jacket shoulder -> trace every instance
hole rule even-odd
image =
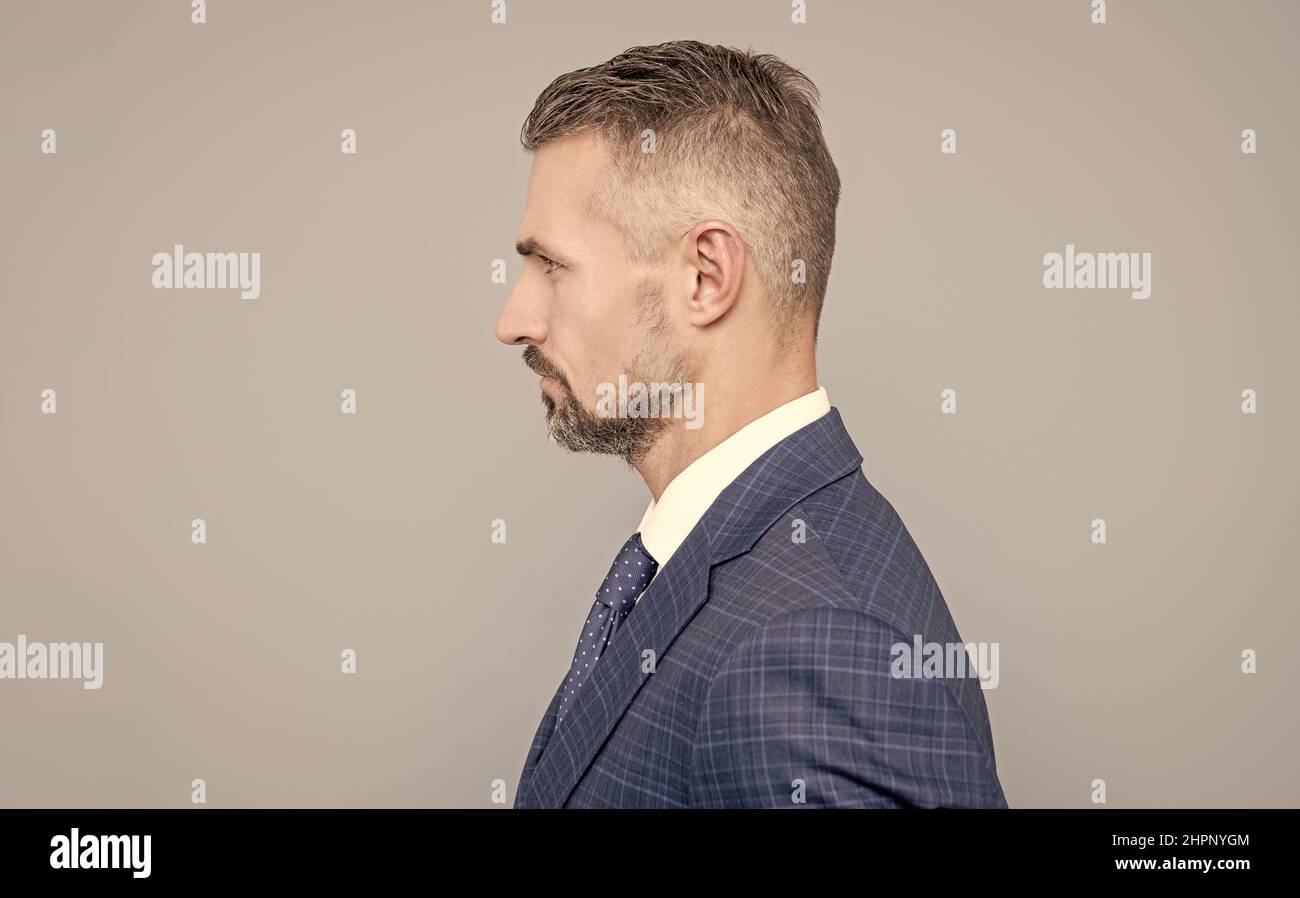
[[[1006,804],[996,778],[991,728],[978,678],[916,680],[891,676],[898,646],[920,641],[955,647],[963,643],[930,568],[898,513],[858,469],[802,498],[773,523],[748,552],[715,568],[710,583],[710,598],[702,611],[712,619],[709,629],[723,638],[698,733],[709,734],[712,727],[769,727],[768,714],[817,713],[818,706],[838,706],[851,716],[839,722],[870,747],[885,722],[907,748],[909,764],[923,757],[934,763],[928,792],[899,788],[899,794],[942,796],[942,802]],[[809,688],[792,707],[783,708],[772,697],[797,680]],[[822,731],[815,720],[807,719],[807,739]],[[905,759],[876,758],[882,770]],[[702,735],[705,759],[715,735]],[[936,749],[942,745],[958,746],[956,755]],[[744,686],[767,691],[762,695],[745,692]]]

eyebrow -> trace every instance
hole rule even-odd
[[[554,252],[545,245],[534,238],[530,237],[516,243],[516,250],[519,255],[525,257],[539,254],[558,261],[562,258],[561,254]]]

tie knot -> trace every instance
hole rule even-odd
[[[630,611],[636,599],[651,581],[657,568],[657,563],[646,549],[638,532],[629,538],[617,555],[608,573],[598,589],[596,600],[624,615]]]

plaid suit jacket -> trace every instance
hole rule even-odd
[[[553,728],[563,677],[532,741],[516,793],[515,808],[596,807],[1007,807],[996,771],[989,717],[978,678],[896,677],[891,669],[897,643],[961,643],[947,605],[923,557],[891,504],[868,482],[860,468],[862,458],[834,410],[772,447],[722,492],[629,614],[573,701],[562,727]]]

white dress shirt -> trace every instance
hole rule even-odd
[[[754,420],[698,458],[679,473],[664,490],[657,503],[652,499],[638,527],[645,548],[658,563],[657,576],[722,491],[771,447],[829,412],[830,406],[825,388],[820,388],[782,405]]]

